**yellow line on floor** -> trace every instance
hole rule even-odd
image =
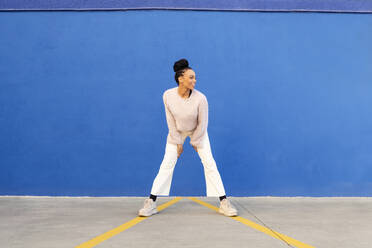
[[[89,248],[93,247],[110,238],[122,232],[139,223],[148,218],[149,217],[137,217],[113,229],[94,238],[75,247],[76,248]],[[157,211],[161,211],[177,202],[183,198],[181,197],[176,197],[176,198],[161,205],[157,207]]]
[[[235,216],[237,217],[229,217],[246,225],[273,237],[280,240],[285,240],[285,242],[298,248],[316,248],[312,246],[301,242],[297,240],[287,236],[283,234],[281,234],[275,231],[275,233],[271,230],[267,228],[249,220],[239,216]],[[194,197],[189,197],[187,198],[202,205],[218,212],[218,208],[210,204],[200,200]]]

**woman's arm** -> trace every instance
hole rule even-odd
[[[182,137],[179,131],[177,130],[175,120],[167,105],[165,94],[163,94],[163,100],[165,108],[166,118],[170,136],[169,142],[173,144],[182,144]]]
[[[202,147],[202,140],[203,138],[206,133],[208,124],[208,103],[206,98],[203,94],[203,97],[199,105],[198,110],[198,122],[197,126],[192,135],[190,138],[190,142],[192,146],[199,148]]]

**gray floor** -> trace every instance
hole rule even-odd
[[[144,197],[94,198],[32,197],[0,197],[0,248],[60,248],[75,247],[136,217],[137,211],[142,205]],[[266,197],[231,197],[232,202],[238,208],[240,216],[314,247],[335,248],[372,248],[372,198],[319,198],[297,197],[292,198]],[[284,242],[227,217],[223,216],[208,208],[183,197],[182,200],[147,219],[96,246],[100,248],[145,247],[215,247],[244,247],[261,248],[290,247]],[[213,205],[218,206],[217,198],[198,198]],[[174,198],[162,197],[158,199],[158,206]]]

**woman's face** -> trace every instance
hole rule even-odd
[[[179,80],[179,84],[188,89],[193,90],[195,86],[196,82],[195,72],[191,69],[187,69],[183,74],[183,76],[180,76],[178,80]]]

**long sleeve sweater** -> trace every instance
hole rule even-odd
[[[182,144],[181,132],[192,131],[192,135],[190,135],[190,144],[197,147],[202,147],[202,139],[207,131],[208,121],[208,104],[206,96],[198,90],[194,89],[189,97],[185,99],[178,94],[178,87],[177,87],[166,90],[163,95],[163,98],[169,132],[169,142],[173,144]]]

